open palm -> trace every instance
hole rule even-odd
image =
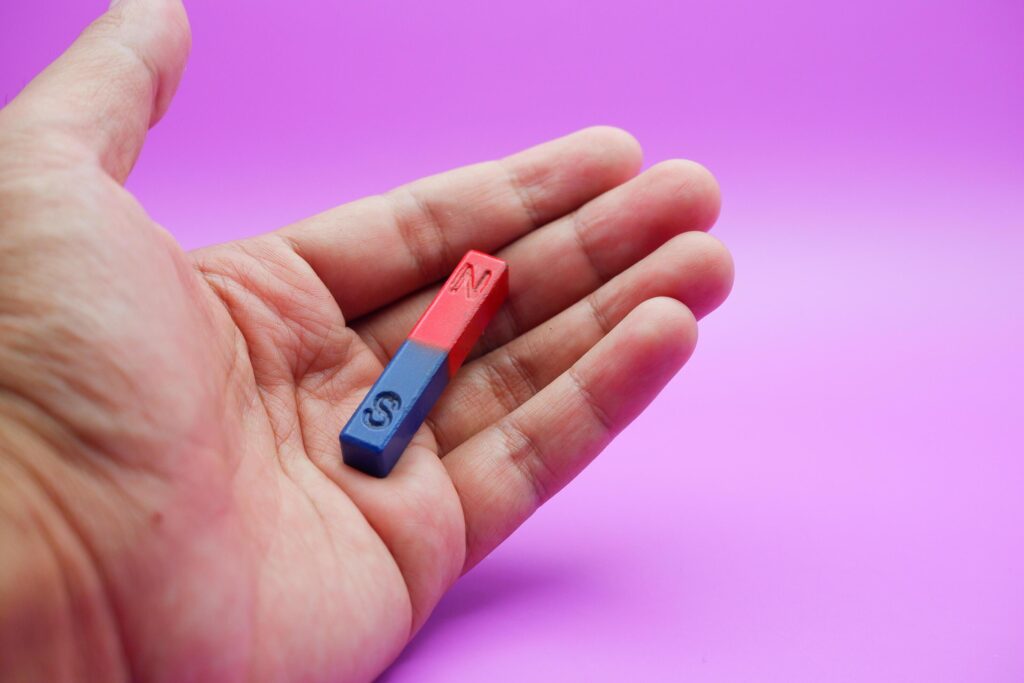
[[[696,340],[696,319],[723,301],[732,280],[726,249],[704,233],[718,212],[715,180],[697,164],[670,160],[639,174],[640,148],[625,132],[591,128],[498,161],[463,168],[329,211],[268,235],[185,254],[122,187],[149,127],[167,108],[188,53],[188,24],[177,0],[121,0],[0,114],[0,542],[0,677],[191,680],[366,680],[390,663],[457,577],[481,559],[588,463],[651,399],[687,359]],[[470,247],[497,254],[510,264],[510,298],[389,477],[375,480],[342,464],[337,434],[460,256]]]

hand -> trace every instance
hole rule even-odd
[[[584,467],[648,403],[689,357],[696,340],[696,321],[723,301],[731,284],[731,261],[721,244],[703,233],[718,214],[718,188],[709,173],[693,162],[666,161],[637,176],[641,153],[634,139],[617,129],[592,128],[505,158],[426,178],[383,195],[357,201],[260,237],[186,254],[122,186],[150,127],[166,111],[186,60],[190,32],[177,0],[121,0],[0,113],[0,678],[4,680],[367,680],[391,663],[455,579],[486,555]],[[511,297],[390,476],[381,481],[345,467],[337,434],[454,264],[469,247],[495,253],[510,263]]]

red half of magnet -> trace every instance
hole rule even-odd
[[[504,301],[508,293],[508,266],[503,260],[472,250],[465,255],[410,333],[407,339],[447,351],[449,378],[455,374],[491,319]]]

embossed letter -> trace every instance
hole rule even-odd
[[[382,391],[374,397],[372,407],[365,408],[363,412],[363,424],[372,429],[382,429],[388,427],[395,418],[395,413],[400,409],[402,402],[400,396],[392,391]]]
[[[464,283],[466,288],[466,295],[467,299],[471,299],[478,295],[488,282],[491,276],[491,270],[485,269],[481,275],[479,281],[476,280],[474,266],[470,263],[465,263],[453,279],[448,291],[455,292],[460,290]]]

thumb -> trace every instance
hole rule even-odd
[[[191,41],[187,17],[180,0],[114,0],[107,12],[94,21],[60,57],[31,82],[3,112],[7,124],[19,129],[30,140],[55,135],[73,144],[67,146],[72,153],[80,152],[97,162],[119,182],[126,178],[139,154],[149,127],[157,122],[168,108],[186,63]]]

